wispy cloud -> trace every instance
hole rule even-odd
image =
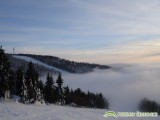
[[[159,0],[153,0],[155,1],[147,0],[120,0],[103,0],[99,1],[93,0],[70,0],[54,1],[48,0],[44,2],[43,0],[35,1],[28,1],[16,0],[12,1],[7,0],[3,1],[0,1],[0,40],[1,44],[8,48],[11,46],[15,46],[18,53],[18,49],[25,52],[26,47],[36,53],[42,54],[46,51],[46,54],[55,55],[72,59],[106,63],[116,62],[120,62],[145,61],[147,58],[147,61],[156,61],[160,59],[156,56],[159,52],[159,51],[155,44],[159,44],[160,38],[160,18],[159,14],[160,10],[159,7],[160,3]],[[153,54],[156,58],[153,60]],[[7,51],[11,52],[9,48]]]

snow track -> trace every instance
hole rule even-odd
[[[68,73],[68,72],[57,68],[49,65],[40,61],[37,60],[33,58],[27,56],[13,55],[13,57],[24,60],[30,62],[31,61],[33,63],[41,65],[49,69],[53,69],[60,72],[64,74],[64,73]]]

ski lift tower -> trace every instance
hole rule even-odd
[[[15,53],[15,48],[13,46],[13,56]]]

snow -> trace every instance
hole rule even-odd
[[[96,109],[78,108],[70,107],[66,106],[48,105],[35,105],[33,104],[27,105],[19,103],[11,102],[0,102],[0,120],[127,120],[158,120],[159,118],[160,117],[154,118],[113,118],[111,117],[107,118],[103,117],[103,114],[107,111],[104,109]]]
[[[65,71],[57,68],[55,67],[53,67],[44,63],[33,58],[27,56],[13,55],[13,57],[24,60],[30,62],[31,61],[33,63],[38,64],[50,69],[53,69],[60,72],[64,74],[65,73],[69,73]]]

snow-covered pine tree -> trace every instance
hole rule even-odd
[[[37,93],[38,91],[37,95],[38,101],[41,101],[41,103],[44,103],[44,94],[43,96],[44,90],[44,85],[42,81],[43,80],[38,80],[38,81],[37,85],[38,89]]]
[[[10,96],[9,79],[10,81],[10,62],[9,64],[8,59],[1,45],[0,50],[0,96],[5,98],[5,100],[9,98]]]
[[[27,87],[25,81],[25,79],[23,77],[22,83],[22,87],[21,100],[23,103],[27,103],[28,101]]]
[[[37,93],[36,100],[36,101],[43,104],[44,103],[43,96],[42,92],[41,92],[40,88],[37,88],[37,89],[36,93],[37,91],[36,95]]]
[[[34,81],[34,82],[33,86],[34,84],[33,89],[35,93],[35,99],[34,97],[35,102],[41,102],[43,99],[40,88],[38,85],[39,81]]]

